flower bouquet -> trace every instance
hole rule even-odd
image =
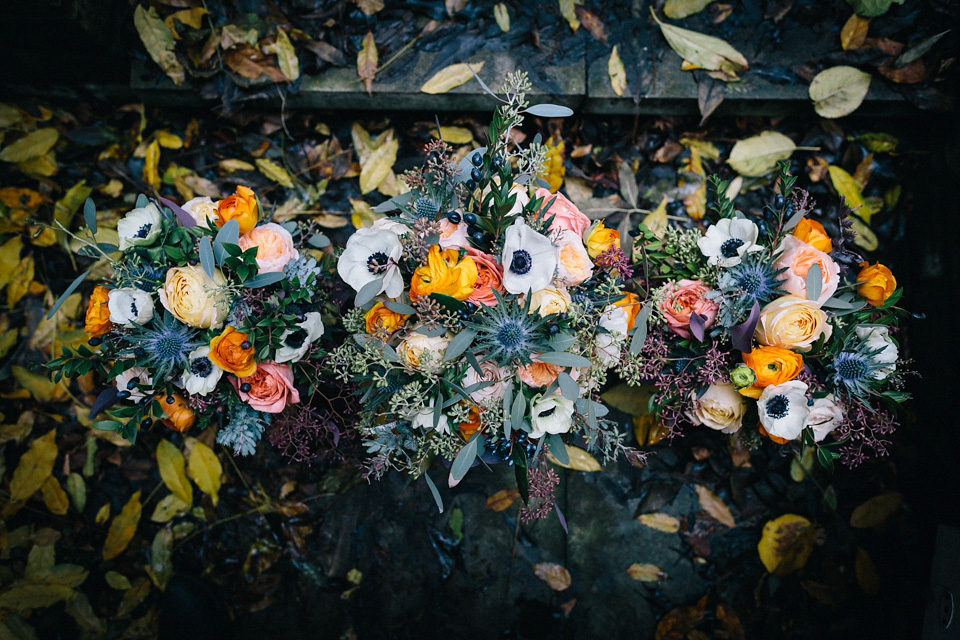
[[[829,470],[838,458],[852,467],[872,455],[886,455],[889,435],[896,428],[895,409],[909,397],[903,390],[903,369],[895,336],[903,310],[895,306],[902,294],[891,271],[882,264],[870,265],[848,248],[854,224],[850,209],[842,208],[835,226],[840,232],[832,238],[823,225],[811,216],[815,206],[807,192],[793,187],[796,179],[787,173],[788,163],[780,163],[776,200],[753,215],[744,215],[725,194],[729,185],[715,176],[709,181],[716,198],[712,223],[705,229],[668,227],[658,234],[641,224],[633,256],[650,303],[648,337],[639,355],[629,354],[621,373],[629,382],[655,385],[649,408],[674,435],[688,425],[701,425],[727,433],[737,433],[745,443],[755,442],[758,434],[782,444],[799,440],[805,452],[815,450],[818,461]]]
[[[361,406],[358,428],[369,452],[368,471],[376,477],[391,466],[425,478],[439,504],[439,495],[427,470],[436,457],[449,464],[449,486],[457,484],[472,466],[501,460],[515,465],[520,493],[525,498],[542,484],[550,484],[550,474],[542,466],[547,455],[562,463],[568,463],[567,439],[580,438],[588,450],[607,460],[620,453],[642,455],[626,446],[617,424],[604,418],[608,410],[597,400],[610,368],[623,366],[625,353],[642,347],[647,315],[638,297],[625,289],[633,269],[620,246],[619,233],[591,220],[563,196],[530,185],[541,172],[548,151],[536,139],[528,149],[515,150],[509,144],[511,130],[521,123],[525,114],[569,115],[569,110],[551,105],[527,106],[525,77],[518,73],[505,80],[506,99],[493,118],[486,147],[473,150],[458,162],[441,140],[428,145],[425,165],[403,176],[410,191],[378,207],[393,214],[353,233],[337,261],[337,272],[356,292],[355,307],[344,314],[344,328],[353,336],[330,353],[329,367],[342,381],[357,385]]]
[[[73,236],[84,244],[82,253],[100,258],[109,267],[110,279],[93,290],[84,320],[89,343],[47,364],[57,379],[95,372],[112,383],[93,403],[90,415],[97,429],[114,430],[132,442],[140,429],[160,423],[179,433],[218,424],[217,441],[241,455],[251,454],[270,423],[269,440],[290,457],[307,461],[316,455],[317,440],[339,438],[339,431],[324,412],[327,390],[321,389],[320,364],[326,352],[320,344],[325,335],[324,306],[335,280],[326,276],[332,269],[332,256],[316,250],[330,243],[309,224],[260,222],[261,205],[251,189],[238,185],[236,193],[218,202],[199,197],[179,206],[161,197],[156,203],[141,195],[134,208],[117,222],[117,245],[98,242],[96,210],[90,199],[84,207],[87,237]],[[89,272],[80,275],[61,297],[50,313],[88,276]]]

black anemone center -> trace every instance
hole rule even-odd
[[[523,249],[514,251],[510,266],[510,270],[517,275],[523,275],[529,272],[532,266],[532,261],[529,252]]]
[[[556,406],[554,406],[541,412],[540,411],[538,415],[541,419],[542,418],[548,417],[554,414],[556,410]]]
[[[389,260],[387,255],[382,252],[375,252],[368,259],[367,264],[369,272],[375,275],[378,275],[382,273],[386,270]]]
[[[152,228],[152,223],[147,223],[140,227],[138,231],[136,232],[135,237],[140,239],[146,238]]]
[[[138,310],[135,302],[131,302],[131,313],[135,318],[138,314]]]
[[[859,380],[866,376],[868,368],[863,359],[855,355],[850,357],[841,359],[837,364],[837,371],[840,377],[846,380]]]
[[[200,357],[191,361],[190,370],[192,374],[201,377],[207,377],[212,371],[213,366],[211,360],[206,357]]]
[[[730,238],[721,245],[720,250],[721,255],[726,258],[732,258],[738,256],[738,250],[744,243],[743,239],[735,238]]]
[[[307,332],[301,328],[302,329],[297,329],[291,332],[284,341],[285,345],[294,349],[299,348],[302,346],[307,336]]]
[[[789,400],[785,395],[781,394],[775,396],[767,401],[766,406],[766,412],[768,416],[774,419],[780,419],[785,417],[789,411]]]

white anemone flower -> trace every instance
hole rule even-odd
[[[150,294],[145,291],[135,288],[122,288],[111,290],[108,297],[108,307],[110,314],[110,321],[127,328],[137,325],[144,325],[153,318],[154,310],[154,304]]]
[[[450,435],[450,425],[447,416],[442,413],[435,429],[434,425],[435,399],[431,398],[428,406],[426,406],[415,412],[410,416],[411,426],[426,431],[436,430],[440,433]]]
[[[148,393],[152,393],[153,389],[152,387],[153,381],[147,370],[142,367],[134,367],[124,371],[115,378],[115,385],[119,391],[126,391],[130,392],[129,399],[135,403],[143,399]],[[142,385],[144,389],[139,389],[137,385]]]
[[[749,220],[733,218],[725,218],[707,229],[705,236],[699,239],[697,243],[703,255],[708,257],[708,264],[712,266],[731,267],[739,264],[744,256],[750,252],[762,251],[762,247],[756,243],[758,238],[759,232],[757,225]]]
[[[215,389],[223,373],[222,369],[215,364],[209,357],[211,349],[208,345],[192,350],[188,355],[189,365],[183,372],[181,379],[182,385],[189,394],[205,396]]]
[[[402,245],[397,234],[387,229],[362,228],[357,230],[347,241],[346,246],[338,261],[337,270],[342,279],[358,292],[367,284],[378,279],[382,279],[381,287],[377,294],[384,293],[392,299],[401,295],[404,285],[402,275],[396,264],[402,253]]]
[[[766,387],[758,400],[758,410],[761,423],[768,434],[788,440],[794,440],[800,435],[807,421],[810,411],[806,396],[808,385],[795,379],[782,384]]]
[[[161,214],[158,208],[152,202],[144,207],[133,209],[117,222],[117,230],[119,238],[119,247],[121,251],[132,247],[152,244],[161,231]]]
[[[298,362],[304,357],[312,344],[324,334],[324,326],[319,312],[307,312],[304,320],[296,325],[297,329],[286,329],[281,336],[282,347],[276,350],[274,363]]]
[[[530,406],[532,431],[528,434],[528,438],[537,439],[546,434],[559,434],[569,432],[573,424],[574,402],[564,397],[559,393],[553,393],[546,396],[539,394],[531,399]]]
[[[558,263],[558,250],[547,237],[535,231],[526,224],[522,218],[518,218],[513,225],[506,230],[503,253],[500,260],[504,267],[503,285],[508,292],[514,294],[525,294],[547,287],[552,279]]]

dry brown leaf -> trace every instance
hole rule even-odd
[[[735,527],[736,523],[733,515],[729,508],[717,495],[702,485],[695,485],[695,489],[697,493],[701,507],[716,520],[729,527]]]
[[[383,0],[354,0],[359,8],[365,15],[370,16],[382,10],[385,6]]]
[[[230,69],[239,75],[252,81],[258,81],[265,75],[271,82],[286,82],[286,78],[279,68],[273,64],[265,54],[249,43],[242,42],[224,51],[222,55],[224,61]]]
[[[581,5],[576,5],[574,8],[575,13],[582,25],[595,39],[604,44],[607,44],[608,38],[602,21],[593,13]]]
[[[362,42],[362,47],[357,56],[357,72],[359,76],[363,81],[368,94],[372,96],[372,87],[374,78],[378,65],[378,51],[374,39],[373,33],[369,31]]]
[[[913,84],[921,82],[927,77],[927,69],[922,59],[917,59],[906,65],[899,67],[894,66],[892,63],[886,63],[876,69],[885,77],[894,82],[902,84]]]
[[[647,563],[635,563],[630,565],[626,571],[632,579],[644,582],[656,582],[668,578],[668,575],[655,565]]]
[[[861,17],[854,12],[844,25],[841,31],[841,44],[843,50],[849,50],[858,49],[863,46],[868,31],[869,23],[869,19]]]
[[[625,68],[618,54],[618,47],[616,44],[612,50],[608,62],[608,73],[612,89],[616,95],[622,96],[626,93],[627,81]]]
[[[655,634],[655,640],[684,640],[694,636],[690,633],[695,630],[703,620],[705,608],[708,596],[704,595],[695,605],[684,605],[669,612],[658,623]]]
[[[868,153],[858,165],[855,170],[853,177],[854,181],[858,184],[861,190],[865,188],[869,179],[872,174],[874,157],[873,153]]]
[[[543,581],[552,589],[556,591],[562,591],[570,587],[572,583],[572,579],[567,569],[560,564],[545,562],[534,564],[533,569],[536,576]]]
[[[488,497],[485,505],[487,509],[497,512],[502,512],[508,508],[519,499],[519,491],[516,487],[509,489],[503,489]]]
[[[903,502],[902,494],[895,492],[888,492],[871,498],[854,509],[850,518],[850,526],[857,528],[870,528],[880,525],[899,509]]]
[[[637,519],[641,524],[658,531],[666,533],[676,533],[680,527],[680,522],[674,517],[664,513],[651,513],[638,516]]]

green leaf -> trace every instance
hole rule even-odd
[[[793,141],[786,136],[774,131],[766,131],[758,135],[738,141],[734,146],[728,159],[728,164],[741,175],[747,177],[759,177],[765,175],[774,169],[779,161],[786,160],[791,156],[796,147]]]
[[[453,360],[463,353],[471,344],[476,336],[476,331],[469,329],[464,329],[452,338],[445,351],[443,358],[445,362]]]
[[[579,386],[567,372],[561,371],[558,375],[557,381],[563,397],[574,402],[579,396]]]
[[[20,138],[0,151],[0,161],[15,163],[22,162],[44,155],[52,148],[59,138],[59,132],[54,128],[40,128]]]
[[[282,272],[267,272],[256,275],[253,279],[244,281],[243,285],[249,288],[260,288],[277,283],[285,279],[286,275]]]
[[[222,266],[228,255],[229,250],[224,245],[231,245],[236,246],[239,238],[239,224],[237,220],[233,219],[226,222],[220,229],[214,239],[213,251],[218,263]],[[237,248],[239,253],[239,246]]]
[[[546,352],[537,356],[537,360],[541,362],[558,366],[583,367],[588,367],[592,364],[590,360],[582,356],[566,352]]]
[[[511,422],[515,428],[519,429],[523,422],[526,407],[526,403],[522,391],[518,390],[517,394],[513,401],[510,417]]]
[[[357,293],[355,299],[355,306],[362,307],[374,299],[375,296],[379,294],[383,285],[382,278],[376,278],[363,286]]]
[[[89,275],[89,271],[85,271],[76,278],[75,279],[60,296],[51,308],[46,317],[47,320],[51,319],[56,312],[65,301],[79,286],[85,279]]]
[[[879,16],[887,12],[893,3],[903,4],[905,0],[847,0],[848,4],[852,7],[856,14],[863,17],[874,17]]]
[[[636,318],[635,322],[635,326],[629,350],[631,354],[635,355],[640,353],[645,342],[647,334],[647,326],[650,309],[646,303],[641,309]]]
[[[90,232],[95,235],[97,232],[97,228],[96,207],[94,201],[88,197],[85,202],[83,207],[85,223]]]
[[[450,472],[448,483],[450,487],[456,486],[465,476],[471,467],[476,457],[478,442],[480,435],[479,433],[474,435],[468,443],[462,448],[453,461]]]
[[[822,270],[819,264],[814,264],[809,269],[805,279],[807,298],[809,300],[815,301],[820,297],[822,286]]]
[[[444,511],[442,499],[436,486],[432,479],[430,477],[428,472],[424,470],[423,476],[434,499],[440,514]]]
[[[209,236],[203,236],[199,243],[199,254],[200,262],[204,271],[208,277],[213,278],[215,273],[215,260],[211,240]]]
[[[558,434],[547,434],[545,437],[545,441],[549,451],[558,461],[562,465],[569,465],[569,456],[565,445],[560,435]]]

